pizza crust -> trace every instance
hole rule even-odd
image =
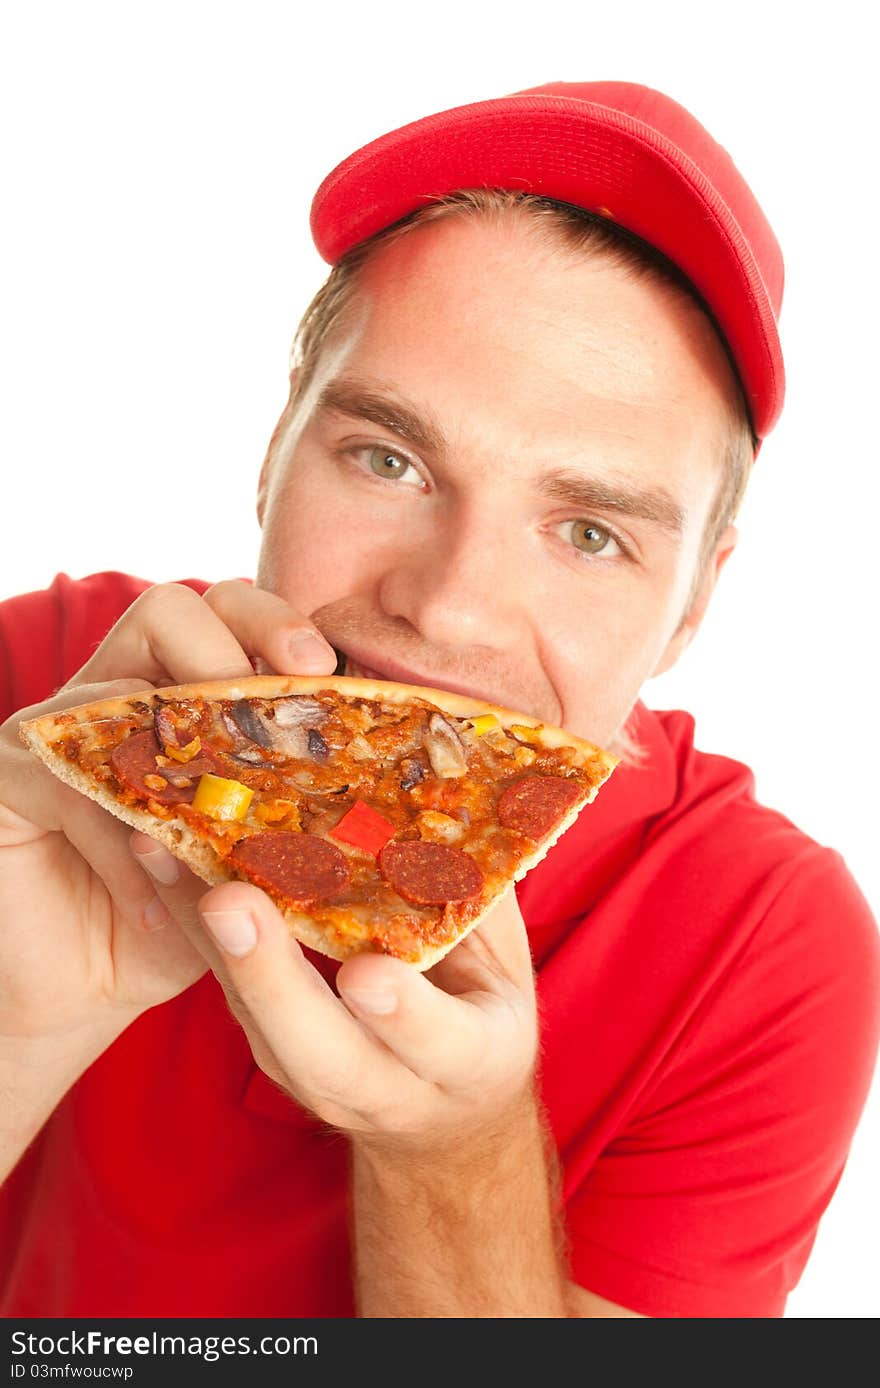
[[[518,712],[447,691],[344,676],[272,676],[252,676],[233,681],[210,681],[135,692],[61,710],[21,723],[20,739],[60,779],[110,812],[114,817],[159,841],[209,885],[236,879],[226,869],[222,859],[182,821],[167,822],[146,811],[120,803],[97,782],[52,749],[50,742],[75,726],[128,715],[134,703],[153,705],[170,700],[266,698],[314,694],[326,688],[347,696],[403,704],[420,697],[455,717],[468,718],[492,713],[505,730],[513,724],[541,729],[540,740],[546,746],[573,746],[590,762],[597,778],[590,792],[567,814],[549,840],[521,862],[513,878],[452,941],[437,946],[423,945],[417,957],[409,962],[420,972],[431,968],[480,925],[493,906],[545,856],[582,811],[593,799],[620,759],[586,741]],[[360,951],[342,946],[304,914],[275,904],[297,940],[318,952],[342,961]]]
[[[139,692],[70,708],[32,720],[28,725],[45,737],[56,728],[60,716],[69,727],[71,714],[77,722],[94,722],[97,718],[125,716],[135,700],[152,706],[157,702],[197,698],[214,699],[269,698],[313,694],[328,689],[352,698],[365,698],[403,705],[415,697],[423,699],[455,717],[464,718],[493,714],[505,730],[515,725],[541,729],[540,740],[547,747],[572,746],[588,759],[596,759],[606,766],[608,776],[619,762],[618,758],[583,739],[520,712],[440,689],[342,676],[254,676],[238,680],[200,682]]]

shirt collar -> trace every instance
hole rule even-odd
[[[516,891],[535,951],[544,955],[560,927],[589,911],[611,882],[619,877],[638,854],[649,824],[673,805],[679,784],[675,752],[660,718],[639,700],[627,720],[627,733],[645,752],[637,762],[621,762],[600,789],[594,802],[586,807],[542,862],[532,869]]]
[[[587,808],[574,826],[586,832],[592,844],[640,824],[669,808],[675,800],[678,784],[678,771],[675,752],[659,715],[638,701],[632,711],[626,725],[627,734],[643,750],[644,756],[633,762],[621,762],[600,790],[594,803]]]

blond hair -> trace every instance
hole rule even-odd
[[[731,367],[727,434],[720,468],[719,483],[701,541],[699,555],[682,622],[701,587],[719,537],[738,512],[746,489],[756,443],[744,394],[730,350],[708,306],[684,274],[667,257],[634,234],[599,214],[533,194],[500,189],[474,188],[428,199],[424,206],[358,244],[338,261],[302,316],[291,348],[291,368],[299,368],[292,384],[290,398],[269,444],[270,456],[314,378],[321,354],[330,338],[342,328],[355,298],[364,266],[381,249],[422,227],[450,218],[480,218],[499,228],[512,216],[525,217],[546,242],[584,255],[600,257],[636,275],[670,286],[696,303],[711,321]],[[626,729],[633,710],[613,740],[610,748],[626,762],[638,765],[646,753]]]

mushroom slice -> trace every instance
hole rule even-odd
[[[228,719],[224,714],[224,718],[231,733],[235,729],[260,746],[267,748],[272,745],[272,739],[270,731],[266,724],[260,718],[251,702],[247,699],[241,699],[232,704]]]
[[[283,727],[314,727],[324,721],[328,715],[328,710],[325,705],[316,700],[304,695],[294,695],[277,698],[271,701],[277,725]]]
[[[309,754],[314,760],[323,761],[329,757],[330,750],[326,741],[320,732],[312,727],[307,730],[307,745]]]
[[[442,715],[435,712],[430,719],[424,741],[424,745],[433,771],[439,778],[451,778],[463,775],[467,770],[467,763],[463,748],[457,733]]]
[[[272,759],[273,740],[269,729],[261,719],[252,702],[243,698],[232,704],[230,708],[222,708],[222,724],[233,741],[228,753],[233,759],[247,765],[260,766]]]
[[[409,790],[423,781],[428,772],[427,766],[419,754],[409,757],[405,757],[400,763],[399,769],[403,775],[399,786],[404,790]]]
[[[278,764],[290,760],[324,760],[329,753],[326,742],[320,733],[310,725],[324,720],[328,714],[326,708],[315,700],[294,696],[275,700],[241,699],[223,711],[223,723],[233,742],[231,755],[242,762],[255,765],[267,762]]]
[[[326,750],[326,743],[314,725],[324,722],[329,714],[326,706],[307,696],[289,696],[272,700],[271,705],[274,711],[274,718],[271,725],[273,749],[285,757],[308,760],[321,760],[321,744]]]

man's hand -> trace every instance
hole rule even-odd
[[[54,699],[18,712],[0,728],[0,1059],[0,1087],[11,1099],[0,1122],[0,1180],[73,1079],[141,1012],[176,995],[199,978],[207,966],[201,951],[178,929],[129,851],[130,829],[87,798],[59,781],[24,748],[17,735],[20,721],[96,699],[190,681],[253,675],[252,656],[280,673],[329,673],[336,667],[333,649],[319,638],[313,657],[295,640],[315,629],[281,599],[232,580],[215,586],[202,598],[183,585],[160,585],[148,590],[130,607],[91,658]]]
[[[53,776],[19,744],[20,720],[106,696],[192,681],[247,676],[257,662],[279,673],[332,673],[336,657],[326,642],[311,659],[292,640],[310,625],[280,599],[235,582],[216,585],[203,599],[178,584],[152,588],[132,605],[89,662],[52,701],[19,712],[0,731],[0,1088],[8,1100],[0,1116],[0,1177],[10,1168],[70,1084],[145,1009],[174,996],[213,967],[264,1071],[321,1119],[351,1134],[354,1142],[355,1265],[362,1315],[474,1314],[484,1288],[504,1288],[483,1313],[565,1315],[564,1276],[557,1249],[552,1181],[532,1085],[536,1045],[535,994],[526,934],[512,891],[474,933],[426,976],[391,958],[368,954],[346,961],[336,976],[339,996],[308,963],[270,899],[252,885],[231,881],[206,892],[205,885],[152,839],[132,831]],[[460,1233],[452,1244],[443,1233],[453,1222]]]
[[[515,1107],[530,1088],[536,1050],[536,1020],[532,968],[524,925],[512,890],[497,904],[480,927],[424,976],[402,961],[377,954],[361,954],[344,962],[337,974],[338,996],[306,959],[272,900],[258,888],[242,882],[225,883],[205,893],[204,884],[146,835],[134,834],[131,848],[154,875],[161,900],[214,970],[263,1070],[313,1113],[336,1128],[408,1151],[435,1150],[490,1127]]]
[[[231,881],[205,892],[202,884],[151,839],[135,833],[131,847],[156,878],[161,899],[214,970],[263,1070],[312,1113],[351,1136],[354,1277],[359,1315],[369,1317],[568,1316],[570,1291],[559,1229],[554,1159],[535,1096],[536,1012],[533,976],[525,928],[512,890],[497,904],[483,923],[426,975],[393,958],[367,953],[345,961],[335,976],[339,997],[306,959],[272,901],[254,885]]]

